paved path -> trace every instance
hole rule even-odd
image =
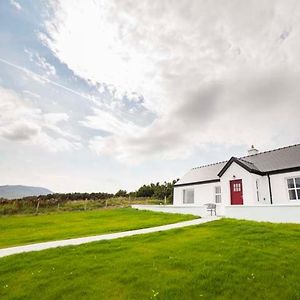
[[[202,224],[208,222],[220,219],[219,217],[209,217],[187,221],[155,227],[140,229],[122,232],[107,234],[100,235],[87,237],[78,238],[63,240],[47,242],[33,244],[22,246],[12,247],[8,248],[0,249],[0,257],[3,257],[15,254],[26,252],[37,251],[53,248],[72,245],[78,245],[98,241],[115,239],[130,236],[150,233],[162,231],[194,225]]]

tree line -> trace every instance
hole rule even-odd
[[[77,192],[73,193],[56,193],[44,195],[36,196],[31,196],[23,197],[22,200],[25,200],[29,202],[35,202],[38,200],[42,202],[47,201],[49,201],[58,202],[56,201],[63,202],[81,200],[102,200],[106,199],[111,198],[115,195],[114,194],[98,192],[96,193],[80,193]],[[2,198],[1,197],[0,202],[0,203],[4,203],[12,201],[13,200],[9,200]]]
[[[64,202],[80,200],[104,200],[115,197],[141,198],[153,198],[161,200],[166,199],[170,202],[173,198],[173,189],[174,185],[178,180],[178,179],[170,182],[156,183],[145,184],[133,192],[129,192],[121,189],[117,192],[115,194],[102,192],[84,193],[74,192],[76,193],[56,193],[45,195],[24,197],[23,200],[34,203],[38,201],[43,202]],[[4,204],[12,201],[0,197],[0,203]]]
[[[169,200],[173,199],[173,191],[174,185],[179,179],[170,182],[166,182],[166,181],[162,183],[156,182],[158,183],[149,183],[151,184],[141,186],[137,191],[127,193],[127,191],[125,190],[119,190],[115,195],[115,197],[132,197],[136,198],[143,197],[149,197],[159,199],[165,199],[165,198]]]

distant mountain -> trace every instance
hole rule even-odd
[[[13,199],[21,198],[29,196],[35,196],[51,194],[54,193],[48,189],[41,187],[24,186],[20,185],[3,185],[5,186],[0,186],[0,198]]]

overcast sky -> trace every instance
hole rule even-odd
[[[145,183],[170,180],[180,177],[192,167],[227,159],[245,154],[250,145],[254,144],[259,150],[266,150],[299,142],[300,120],[300,1],[269,0],[245,1],[237,0],[213,1],[189,0],[129,1],[63,0],[59,1],[1,0],[0,8],[0,184],[19,184],[43,186],[58,192],[77,191],[101,191],[114,192],[120,188],[132,190]]]

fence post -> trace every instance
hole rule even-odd
[[[85,200],[84,209],[86,212],[87,206],[87,198]]]
[[[108,205],[107,201],[107,197],[105,200],[105,208],[107,208],[107,203]]]

